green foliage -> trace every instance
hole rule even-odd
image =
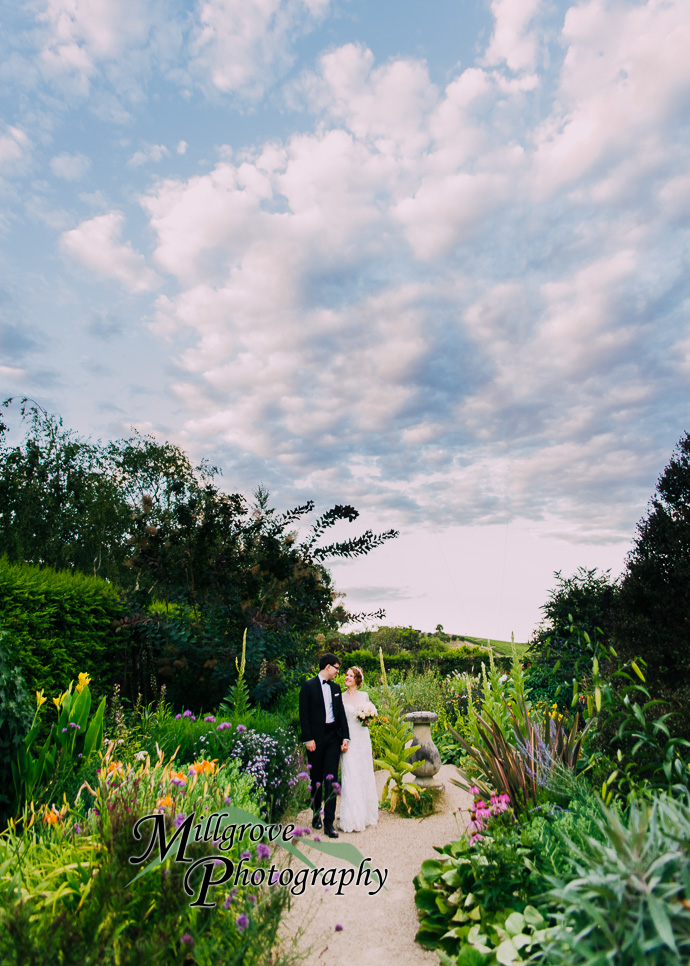
[[[388,687],[382,652],[380,658],[383,683],[383,701],[379,710],[377,740],[381,752],[374,765],[389,772],[382,791],[381,806],[409,815],[432,810],[431,792],[420,788],[411,772],[410,759],[420,746],[409,744],[413,739],[413,730],[405,720],[401,700]]]
[[[530,873],[530,854],[510,830],[504,835],[497,832],[490,849],[477,849],[462,838],[439,849],[442,858],[423,862],[420,873],[415,879],[415,902],[422,922],[415,938],[423,947],[440,950],[442,963],[472,964],[523,962],[546,938],[546,922],[541,914],[530,902],[532,884],[536,878]],[[515,936],[525,937],[515,943]]]
[[[73,432],[63,430],[61,419],[49,415],[36,406],[28,407],[24,398],[20,403],[22,420],[28,421],[28,429],[23,445],[9,446],[3,440],[9,428],[0,420],[0,544],[10,560],[72,570],[112,577],[117,571],[117,563],[113,568],[112,555],[117,553],[128,516],[128,508],[116,483],[107,472],[107,456],[101,446],[78,438]],[[6,407],[13,401],[9,399],[2,404]]]
[[[256,811],[256,800],[251,791],[252,780],[233,765],[218,770],[210,766],[196,774],[176,773],[173,764],[143,762],[129,769],[108,754],[105,758],[97,791],[97,809],[84,812],[81,799],[76,810],[48,811],[20,835],[13,829],[0,838],[0,962],[9,966],[38,966],[48,961],[65,966],[93,966],[140,963],[181,964],[188,961],[207,966],[220,962],[246,966],[281,962],[277,930],[289,896],[284,889],[241,886],[233,896],[229,889],[210,890],[209,899],[218,903],[214,908],[192,908],[181,881],[187,868],[168,859],[162,866],[134,881],[129,858],[139,850],[131,832],[137,819],[159,807],[163,809],[170,835],[177,806],[197,813],[198,819],[222,809],[227,798],[250,811]],[[268,864],[247,841],[237,841],[224,854],[237,864],[241,850],[250,849],[249,869]],[[213,844],[201,842],[188,847],[194,858],[213,854]],[[247,917],[246,929],[237,928],[239,914]],[[198,888],[200,874],[191,884]]]
[[[227,699],[221,704],[220,712],[229,716],[234,721],[238,723],[244,721],[249,709],[249,693],[245,679],[246,659],[246,648],[247,632],[245,628],[243,638],[241,662],[236,661],[237,678],[236,682],[229,690]]]
[[[456,741],[471,759],[478,777],[474,779],[484,793],[492,790],[508,795],[515,809],[523,813],[536,804],[546,788],[550,786],[557,771],[568,770],[575,771],[589,723],[581,730],[579,715],[577,711],[569,729],[561,715],[549,708],[538,711],[532,708],[527,696],[523,671],[515,652],[511,674],[500,676],[492,661],[488,676],[483,668],[483,701],[481,713],[470,703],[467,719],[468,740],[454,728],[448,728]],[[467,780],[456,783],[465,788]]]
[[[690,663],[687,658],[690,627],[690,434],[685,433],[679,442],[668,465],[660,477],[646,517],[638,524],[635,544],[628,558],[619,596],[616,635],[616,648],[624,660],[642,655],[648,663],[648,683],[654,698],[670,698],[681,711],[685,711],[690,693]],[[690,737],[690,728],[685,714],[686,737]]]
[[[433,711],[438,713],[442,706],[441,681],[439,673],[434,669],[427,669],[420,673],[412,671],[393,673],[387,676],[389,693],[399,699],[401,706],[405,712],[418,711]],[[372,701],[376,704],[384,699],[384,687],[378,683],[371,685],[367,683],[366,687]]]
[[[617,669],[606,676],[600,669],[599,660],[594,658],[588,695],[582,695],[595,730],[594,750],[616,757],[616,765],[602,785],[602,796],[610,802],[617,784],[618,792],[631,797],[647,790],[681,791],[690,788],[690,743],[676,732],[685,725],[676,713],[665,711],[667,705],[659,699],[652,699],[646,685],[645,673],[646,663],[643,659],[622,664],[618,661]],[[611,667],[618,656],[611,648],[609,655]],[[575,693],[573,703],[579,699]]]
[[[420,651],[415,654],[402,653],[385,656],[386,672],[397,673],[411,672],[420,673],[430,669],[441,675],[466,672],[474,674],[479,672],[482,662],[486,662],[488,654],[485,650],[475,647],[460,646],[442,653],[426,651]],[[349,666],[355,664],[361,667],[368,680],[376,679],[380,682],[380,664],[379,657],[368,650],[360,649],[341,653],[336,646],[334,653],[341,654],[341,664]],[[498,658],[496,666],[507,669],[510,662]]]
[[[60,697],[53,699],[57,712],[57,723],[53,723],[36,756],[32,751],[41,731],[41,723],[36,723],[45,699],[42,693],[37,694],[37,707],[32,727],[18,748],[12,763],[12,774],[15,793],[14,813],[18,814],[28,803],[59,801],[62,797],[65,781],[100,751],[103,734],[103,717],[106,699],[102,699],[96,711],[91,716],[91,697],[87,674],[81,674],[76,690],[72,692],[72,683]]]
[[[12,564],[3,556],[0,560],[0,619],[5,629],[11,633],[13,659],[21,669],[29,690],[62,691],[71,679],[76,679],[80,671],[87,671],[104,690],[123,668],[125,661],[125,645],[122,636],[116,634],[112,623],[123,616],[124,610],[116,590],[103,579],[23,564]]]
[[[14,663],[8,643],[10,635],[0,629],[0,829],[3,828],[12,811],[12,775],[11,764],[31,727],[33,707],[20,670]]]
[[[570,793],[569,809],[551,805],[536,808],[518,824],[509,808],[497,796],[485,801],[476,794],[469,829],[471,834],[436,850],[441,853],[440,859],[423,863],[420,875],[415,879],[416,903],[421,921],[417,939],[422,945],[437,949],[442,963],[462,964],[469,963],[485,964],[523,962],[531,956],[541,963],[540,950],[553,934],[555,909],[549,895],[549,876],[568,875],[572,870],[571,843],[584,847],[590,838],[603,839],[601,828],[601,802],[593,796],[583,779],[576,779]]]
[[[687,903],[690,890],[690,810],[687,800],[675,800],[663,795],[649,802],[633,803],[626,822],[614,812],[605,810],[598,823],[600,836],[588,838],[584,845],[567,839],[573,870],[566,880],[555,881],[549,900],[560,909],[560,927],[545,951],[544,962],[552,966],[589,966],[614,962],[619,966],[680,966],[690,959],[690,910]]]
[[[555,573],[557,584],[543,607],[544,621],[534,634],[524,658],[528,667],[529,683],[533,694],[549,702],[558,699],[562,690],[567,690],[602,647],[612,640],[618,587],[615,581],[611,581],[609,571],[599,575],[596,568],[589,570],[581,566],[573,576],[564,578],[559,571]]]
[[[328,531],[342,521],[355,522],[359,513],[351,506],[338,504],[307,525],[315,504],[311,501],[282,514],[269,506],[268,492],[259,486],[251,503],[241,495],[223,493],[213,482],[218,469],[204,465],[195,467],[180,448],[139,435],[107,444],[85,441],[62,429],[60,421],[24,400],[20,404],[28,425],[24,440],[13,447],[4,443],[7,426],[0,422],[0,534],[10,559],[103,575],[126,592],[127,611],[109,615],[121,632],[109,648],[110,677],[100,665],[103,624],[94,636],[94,664],[73,646],[69,655],[59,653],[63,641],[59,629],[50,643],[58,665],[67,665],[62,677],[70,677],[68,657],[103,683],[118,679],[132,698],[139,691],[150,701],[156,694],[149,681],[154,674],[164,679],[172,699],[178,694],[196,707],[217,703],[235,682],[237,643],[247,629],[246,680],[253,700],[267,705],[282,692],[287,671],[302,670],[315,654],[314,637],[324,628],[335,628],[354,617],[334,604],[335,594],[325,562],[332,557],[358,557],[398,535],[391,530],[378,534],[368,531],[349,539],[325,542]],[[41,648],[28,647],[44,634],[44,627],[17,626],[29,685],[51,689],[61,684],[55,673],[36,679],[44,656]],[[8,613],[4,621],[11,630],[16,614]],[[34,649],[37,653],[32,667],[24,659]],[[0,598],[0,619],[10,604]],[[297,539],[300,524],[305,536]]]

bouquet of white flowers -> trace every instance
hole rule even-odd
[[[364,726],[368,726],[370,722],[377,716],[377,710],[373,704],[367,701],[362,703],[356,710],[355,714],[357,718]]]

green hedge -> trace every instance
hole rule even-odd
[[[124,616],[124,608],[115,589],[103,579],[24,564],[10,564],[6,558],[0,558],[0,625],[11,634],[11,660],[20,667],[30,693],[45,688],[47,697],[62,692],[81,671],[89,673],[93,680],[93,691],[102,692],[117,675],[124,661],[124,640],[114,632],[113,621]]]
[[[485,649],[462,646],[440,653],[432,651],[421,651],[415,654],[407,652],[391,655],[384,655],[384,664],[387,671],[393,670],[421,672],[427,669],[437,670],[441,675],[448,675],[455,671],[460,672],[480,673],[482,662],[488,665],[489,655]],[[343,655],[340,662],[343,668],[355,665],[359,666],[365,674],[378,673],[380,669],[379,657],[364,649],[353,651]],[[506,658],[495,657],[496,667],[509,669],[510,661]]]

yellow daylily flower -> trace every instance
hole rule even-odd
[[[44,689],[41,689],[41,691],[36,691],[37,708],[41,708],[43,704],[48,700],[44,695]]]
[[[78,678],[78,683],[76,687],[76,692],[80,694],[83,688],[89,685],[91,679],[88,673],[84,672],[80,672]]]

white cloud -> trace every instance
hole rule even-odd
[[[241,92],[244,96],[259,97],[274,79],[290,66],[293,57],[292,42],[296,36],[308,30],[323,17],[329,7],[329,0],[223,0],[202,0],[199,6],[198,16],[192,48],[192,70],[215,89],[225,93]]]
[[[164,157],[168,157],[170,153],[166,145],[152,144],[138,151],[131,157],[127,163],[131,167],[138,167],[148,162],[159,163]]]
[[[538,37],[534,29],[530,30],[542,4],[542,0],[492,0],[491,7],[494,18],[494,27],[489,46],[485,55],[485,62],[490,65],[506,64],[511,71],[534,71],[537,65]]]
[[[150,291],[158,286],[159,280],[155,273],[146,266],[144,256],[134,250],[130,242],[120,242],[124,224],[124,215],[116,210],[82,222],[77,228],[63,233],[60,240],[63,251],[89,269],[104,277],[117,280],[132,292]]]
[[[71,154],[64,152],[53,157],[50,162],[50,166],[53,173],[56,177],[69,181],[76,181],[81,180],[91,167],[91,162],[89,158],[81,154]]]
[[[24,173],[28,163],[32,146],[28,135],[21,128],[14,126],[7,126],[0,136],[0,174],[11,175]]]
[[[600,175],[602,165],[619,164],[636,157],[643,173],[648,174],[647,158],[656,157],[656,166],[665,166],[674,150],[673,126],[668,124],[690,94],[690,23],[685,2],[630,4],[592,0],[568,9],[562,36],[567,49],[559,84],[555,110],[537,132],[535,178],[538,193],[547,196],[589,174]]]

